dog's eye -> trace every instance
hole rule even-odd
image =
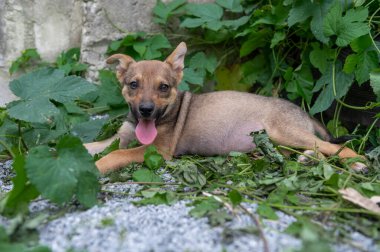
[[[167,92],[169,89],[169,85],[165,84],[161,84],[159,87],[159,90],[162,92]]]
[[[133,81],[129,83],[129,87],[132,89],[136,89],[138,87],[138,83],[135,81]]]

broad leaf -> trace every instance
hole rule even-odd
[[[144,162],[150,169],[155,170],[159,169],[164,163],[164,160],[161,154],[158,153],[156,148],[154,147],[156,146],[151,145],[145,150],[144,157]]]
[[[161,178],[152,171],[147,169],[140,169],[136,171],[135,171],[132,176],[134,181],[139,182],[163,182]]]
[[[340,62],[338,62],[335,67],[335,71],[333,71],[333,66],[330,67],[322,77],[318,80],[316,85],[313,90],[313,92],[318,91],[323,88],[322,92],[319,95],[317,99],[310,110],[311,115],[324,111],[329,108],[332,103],[336,98],[340,99],[342,97],[347,93],[349,89],[352,84],[354,76],[351,74],[349,75],[343,72]],[[335,82],[335,93],[334,95],[334,80]]]
[[[216,0],[216,3],[223,7],[232,12],[241,12],[243,11],[243,7],[240,0]]]
[[[153,19],[155,23],[162,24],[166,24],[166,21],[167,23],[169,17],[173,14],[173,11],[184,5],[187,1],[185,0],[175,0],[165,4],[160,0],[159,0],[153,9],[153,14],[155,15],[154,19]]]
[[[190,3],[186,6],[187,12],[190,16],[195,16],[195,18],[187,18],[181,23],[181,27],[189,28],[204,27],[215,31],[219,30],[222,26],[220,20],[223,14],[223,9],[218,5],[213,3],[197,4]]]
[[[69,135],[61,138],[54,150],[47,146],[39,146],[31,149],[27,158],[25,167],[29,178],[32,184],[36,186],[43,196],[57,203],[61,204],[72,199],[73,195],[76,194],[80,203],[87,207],[91,207],[96,202],[96,198],[99,187],[97,180],[98,171],[95,166],[92,158],[78,138]]]
[[[355,39],[359,37],[369,33],[369,28],[367,22],[365,22],[368,16],[368,9],[362,7],[355,9],[349,9],[343,17],[341,12],[343,12],[341,3],[338,0],[332,7],[328,13],[323,23],[323,31],[326,36],[337,36],[336,45],[341,46],[341,47],[346,46],[350,43]]]
[[[310,17],[312,17],[310,24],[310,30],[318,40],[324,43],[328,43],[329,38],[324,35],[323,30],[323,24],[326,11],[327,12],[333,1],[331,0],[323,0],[321,1],[295,1],[292,8],[289,13],[288,23],[290,27],[297,23],[302,23]]]
[[[29,73],[15,80],[11,81],[10,88],[14,94],[21,99],[7,108],[10,117],[28,122],[47,123],[51,122],[59,112],[55,104],[50,101],[52,100],[61,103],[71,102],[78,99],[83,95],[96,90],[95,86],[80,77],[72,76],[64,77],[64,71],[45,68]]]

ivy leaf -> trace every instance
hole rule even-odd
[[[28,179],[25,170],[25,158],[22,156],[16,156],[13,162],[13,168],[17,175],[12,179],[13,187],[11,191],[1,200],[0,205],[0,213],[7,215],[14,216],[18,214],[23,214],[28,212],[28,205],[30,201],[38,197],[39,193],[35,187],[32,184],[28,183]]]
[[[331,105],[335,98],[340,98],[344,96],[348,91],[353,81],[354,75],[352,74],[349,75],[343,72],[342,69],[341,63],[338,61],[335,67],[335,71],[333,71],[333,66],[331,66],[321,78],[317,82],[312,92],[320,91],[319,90],[324,87],[324,88],[318,97],[313,105],[310,110],[310,114],[318,113],[326,110]],[[334,95],[334,85],[333,80],[335,80],[335,87],[336,95]]]
[[[10,82],[10,88],[15,95],[22,98],[8,107],[8,113],[10,117],[28,122],[43,123],[51,122],[54,116],[58,115],[59,111],[55,104],[52,103],[51,100],[61,103],[71,102],[90,92],[95,91],[96,87],[82,78],[75,76],[64,77],[64,71],[46,68],[44,68],[30,73]]]
[[[70,200],[75,193],[80,203],[87,207],[93,206],[96,201],[97,193],[99,190],[99,185],[97,180],[98,172],[95,166],[92,158],[79,139],[73,136],[68,135],[61,138],[58,142],[55,151],[47,146],[39,146],[31,149],[26,159],[26,163],[25,168],[29,178],[32,183],[44,197],[49,199],[56,203],[61,204]]]
[[[337,36],[335,44],[341,47],[347,46],[350,43],[355,39],[359,37],[369,33],[369,28],[367,23],[365,22],[368,16],[368,8],[360,7],[356,9],[349,9],[342,17],[342,6],[340,2],[336,2],[329,11],[323,23],[323,31],[326,36]]]
[[[173,14],[174,11],[184,5],[187,1],[185,0],[175,0],[170,2],[166,4],[159,0],[153,9],[154,19],[153,19],[155,23],[162,24],[166,24],[169,17]]]

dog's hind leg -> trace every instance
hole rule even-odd
[[[365,160],[365,158],[359,155],[354,151],[352,149],[328,142],[320,139],[310,132],[303,129],[297,128],[291,128],[291,130],[288,128],[280,128],[272,129],[267,130],[268,135],[273,141],[279,144],[302,149],[309,150],[314,150],[319,151],[324,154],[329,156],[334,155],[338,155],[342,159],[352,158],[359,157]],[[358,170],[363,170],[367,167],[362,163],[356,162],[351,165],[351,169]]]

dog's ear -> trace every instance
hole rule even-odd
[[[181,42],[173,52],[169,55],[165,61],[167,63],[170,65],[171,65],[172,69],[177,72],[181,79],[182,77],[184,65],[184,60],[187,49],[186,44],[183,42]]]
[[[112,64],[118,61],[119,63],[117,67],[116,68],[116,74],[119,81],[121,84],[124,80],[124,75],[126,72],[131,63],[135,63],[134,59],[127,55],[119,54],[115,54],[106,59],[106,63],[108,64]]]

